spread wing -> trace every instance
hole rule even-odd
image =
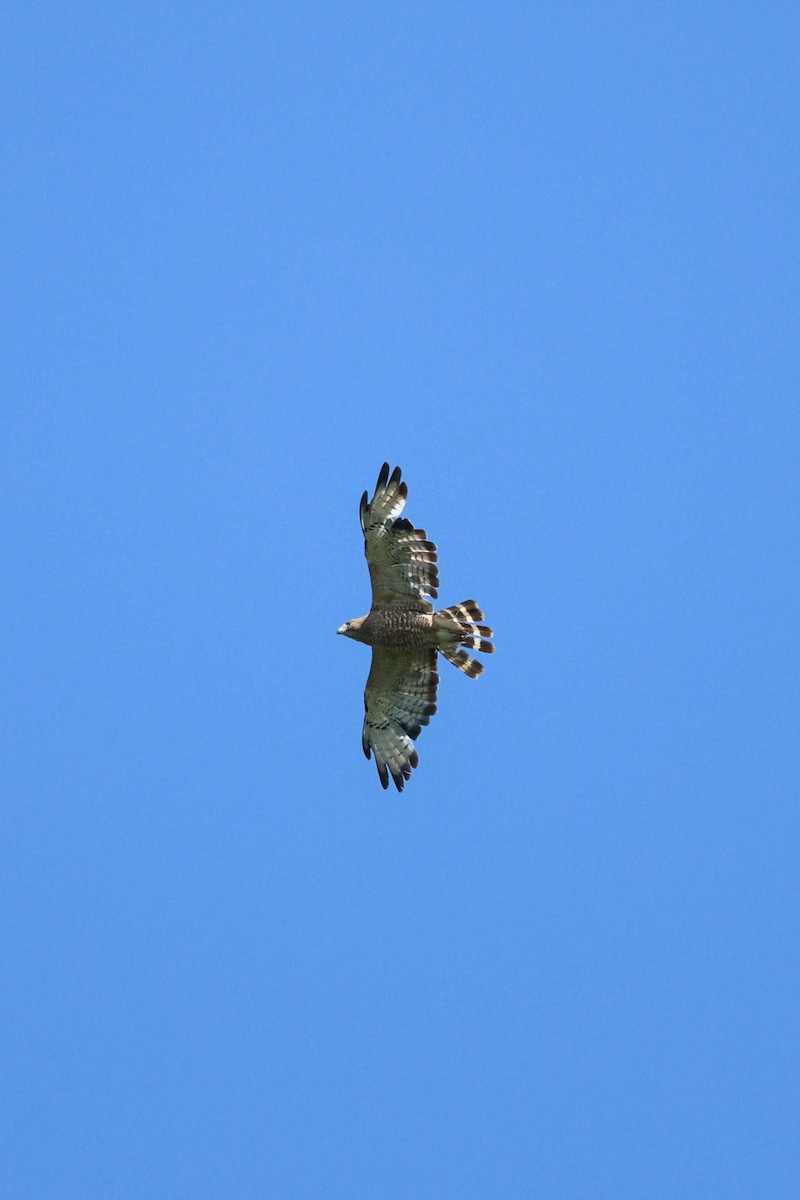
[[[437,549],[424,530],[414,528],[411,522],[399,516],[406,502],[407,486],[401,479],[400,467],[396,468],[389,477],[389,464],[384,462],[371,502],[366,491],[360,503],[360,520],[365,539],[365,550],[372,586],[372,609],[397,606],[424,612],[433,612],[433,605],[424,596],[438,597]]]
[[[382,787],[387,789],[390,772],[398,791],[402,791],[405,781],[419,761],[414,741],[436,711],[436,700],[439,677],[437,670],[437,650],[432,647],[401,648],[377,646],[372,650],[372,664],[364,695],[365,715],[362,736],[362,746],[367,759],[373,752]]]

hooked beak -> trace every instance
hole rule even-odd
[[[346,631],[346,627],[347,626],[343,625],[337,629],[336,633],[339,634],[344,634]]]

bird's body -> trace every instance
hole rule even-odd
[[[399,791],[419,760],[413,742],[435,711],[438,681],[437,656],[439,652],[470,677],[476,678],[484,668],[465,648],[493,653],[492,629],[480,624],[484,615],[473,599],[437,612],[426,596],[438,596],[437,551],[424,530],[418,530],[400,516],[408,492],[398,467],[389,478],[389,465],[383,464],[371,503],[365,491],[361,501],[360,515],[373,592],[371,612],[346,622],[337,632],[373,647],[373,661],[365,692],[365,716],[361,742],[367,758],[374,753],[381,783],[386,789],[390,773]]]
[[[435,646],[434,615],[400,607],[390,607],[379,610],[372,610],[365,616],[348,623],[350,627],[346,632],[352,638],[372,646],[391,646],[399,648],[414,646]]]

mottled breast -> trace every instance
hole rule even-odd
[[[371,611],[362,627],[362,633],[366,634],[365,640],[372,645],[403,646],[428,646],[436,644],[432,614],[401,608],[392,607]]]

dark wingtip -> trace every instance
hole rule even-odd
[[[387,482],[389,475],[389,466],[388,462],[384,462],[381,468],[377,481],[376,490],[382,488]]]

